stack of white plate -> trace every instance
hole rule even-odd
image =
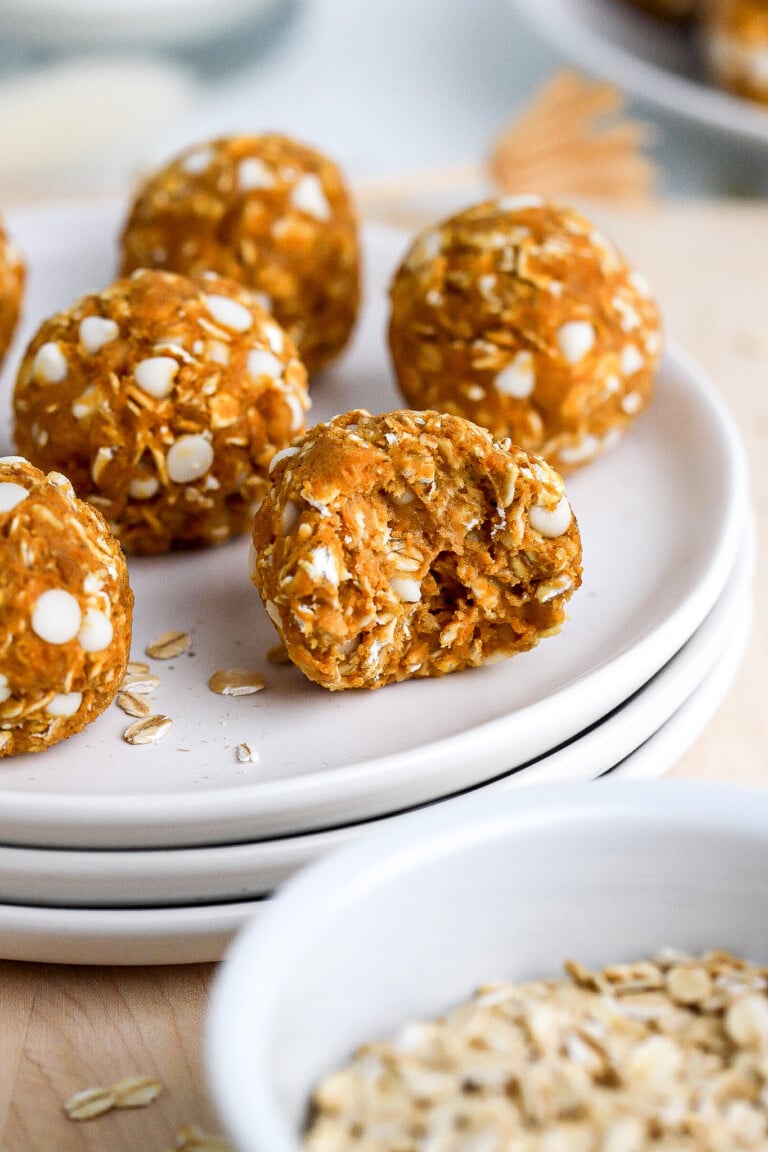
[[[654,405],[613,452],[569,478],[568,490],[584,539],[584,584],[570,603],[570,619],[561,635],[506,663],[430,681],[414,681],[375,692],[326,693],[288,666],[269,664],[265,652],[277,639],[246,576],[247,539],[214,550],[130,561],[136,604],[133,656],[167,629],[185,630],[194,638],[190,653],[152,666],[162,680],[151,703],[175,722],[159,746],[131,747],[120,738],[128,719],[114,705],[85,732],[42,754],[0,761],[0,955],[10,958],[131,964],[217,958],[234,931],[285,878],[317,856],[416,805],[460,802],[459,794],[553,781],[662,774],[699,733],[729,687],[750,626],[752,543],[745,464],[738,438],[715,390],[689,360],[672,349],[665,355]],[[28,258],[31,272],[24,333],[1,382],[4,421],[20,346],[44,315],[112,279],[119,207],[71,205],[10,215],[9,228]],[[391,379],[385,345],[386,283],[408,240],[400,232],[366,231],[366,304],[354,345],[341,364],[313,386],[314,419],[359,406],[379,412],[402,405]],[[206,685],[213,671],[240,667],[264,672],[268,687],[258,695],[235,698],[213,694]],[[240,763],[235,750],[244,741],[257,751],[256,762]]]

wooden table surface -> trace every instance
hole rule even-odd
[[[77,1152],[81,1150],[162,1152],[173,1147],[178,1127],[193,1122],[210,1131],[220,1130],[206,1093],[201,1063],[201,1029],[213,965],[164,968],[73,968],[3,962],[0,966],[0,1148],[6,1152]],[[650,276],[662,306],[669,336],[692,354],[716,380],[742,431],[750,460],[758,537],[757,589],[765,587],[765,544],[768,539],[768,207],[675,203],[631,213],[600,210],[595,214],[635,263]],[[760,786],[768,781],[768,713],[763,696],[768,635],[765,602],[757,596],[753,635],[744,663],[724,705],[705,732],[672,772],[679,777],[715,779]],[[82,1124],[66,1119],[61,1103],[79,1089],[112,1082],[131,1074],[156,1075],[167,1090],[148,1108],[106,1115]]]

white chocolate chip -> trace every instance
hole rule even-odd
[[[290,202],[294,208],[319,220],[328,220],[331,215],[331,209],[319,177],[313,173],[307,173],[294,186],[290,195]]]
[[[276,324],[271,323],[264,326],[264,331],[270,348],[273,353],[279,354],[283,352],[285,345],[285,335],[282,329]]]
[[[298,397],[295,393],[285,390],[283,397],[291,412],[291,431],[295,433],[302,429],[304,422],[304,409]]]
[[[24,486],[10,481],[0,482],[0,513],[11,511],[28,496],[28,491]]]
[[[162,398],[168,395],[173,387],[175,378],[179,370],[179,364],[174,358],[165,356],[158,356],[141,360],[134,369],[134,378],[138,386],[146,393],[156,398]]]
[[[644,297],[649,298],[652,294],[651,288],[649,283],[645,276],[638,272],[634,271],[628,276],[628,280],[632,288],[640,295]]]
[[[259,291],[251,291],[250,294],[256,302],[267,312],[271,312],[273,305],[272,298],[266,293]]]
[[[319,546],[310,552],[306,560],[300,561],[301,566],[312,580],[317,583],[325,581],[335,587],[339,585],[340,574],[335,556],[327,546]]]
[[[212,445],[203,435],[182,435],[169,449],[166,459],[169,478],[175,483],[186,483],[201,478],[210,468],[214,459],[214,451]]]
[[[237,170],[237,188],[242,192],[258,189],[264,189],[273,187],[275,183],[274,174],[260,158],[250,157],[242,160],[239,164]]]
[[[52,644],[63,644],[71,640],[77,635],[81,625],[81,614],[78,602],[71,594],[62,589],[52,589],[40,594],[33,609],[31,621],[32,630],[41,639]]]
[[[97,391],[94,387],[90,387],[72,402],[71,409],[72,414],[75,419],[80,420],[90,416],[98,408],[98,395]]]
[[[254,580],[257,574],[258,556],[258,552],[252,542],[249,547],[247,564],[247,568],[249,579]]]
[[[620,368],[622,375],[627,376],[634,374],[642,368],[645,362],[644,358],[635,344],[628,344],[622,350],[620,362]]]
[[[155,496],[159,488],[159,482],[156,476],[151,475],[135,476],[130,482],[128,488],[128,493],[131,498],[139,500],[148,500]]]
[[[217,294],[204,296],[205,304],[210,314],[216,322],[226,328],[239,332],[244,332],[251,328],[253,321],[253,317],[250,311],[242,304],[225,296]]]
[[[206,351],[208,359],[213,362],[226,367],[230,361],[230,354],[228,346],[221,341],[210,339],[206,345]]]
[[[515,356],[510,363],[497,374],[494,381],[494,385],[497,391],[514,398],[523,399],[531,395],[535,384],[535,373],[532,353],[527,350],[521,350]]]
[[[563,356],[568,363],[575,364],[590,352],[594,345],[596,336],[594,327],[591,323],[584,321],[571,321],[561,325],[556,334],[557,344]]]
[[[537,195],[522,194],[503,196],[497,200],[497,206],[500,211],[509,212],[514,212],[532,208],[538,208],[543,206],[544,202],[542,197]]]
[[[68,363],[58,344],[54,342],[47,342],[38,349],[32,365],[32,374],[35,379],[48,383],[56,383],[62,381],[68,374]]]
[[[80,323],[78,332],[80,341],[89,353],[94,354],[103,346],[117,338],[119,331],[117,323],[110,319],[93,315],[84,318]]]
[[[407,603],[418,603],[421,599],[421,582],[415,579],[404,577],[392,577],[389,582],[392,589],[400,601]]]
[[[65,718],[74,715],[80,707],[82,702],[82,692],[57,693],[46,706],[45,710],[48,715]]]
[[[77,635],[84,652],[96,652],[104,650],[111,644],[113,637],[113,627],[111,622],[103,611],[93,608],[87,608],[82,623]]]
[[[194,151],[185,157],[182,162],[182,167],[188,174],[195,175],[201,174],[207,170],[213,159],[213,154],[209,148],[202,148]]]
[[[628,415],[634,415],[639,412],[643,404],[643,398],[641,393],[637,392],[630,392],[621,399],[621,407],[624,413]]]
[[[9,455],[7,456],[0,457],[0,465],[4,465],[11,466],[20,464],[25,465],[30,463],[25,457],[14,455]]]
[[[11,692],[7,678],[4,674],[0,674],[0,704],[3,703],[10,698]]]
[[[554,509],[547,509],[539,505],[534,505],[529,512],[529,522],[534,531],[547,538],[555,538],[564,534],[568,529],[572,520],[572,512],[567,498],[563,496]]]
[[[263,349],[253,349],[248,353],[247,362],[247,370],[250,376],[255,379],[265,376],[274,380],[280,379],[283,374],[283,364],[273,352]]]
[[[613,306],[620,317],[620,322],[622,330],[626,332],[632,331],[640,326],[641,320],[639,314],[632,304],[626,301],[621,296],[615,296],[612,302]]]
[[[269,469],[270,474],[281,460],[285,459],[297,454],[299,451],[299,447],[291,447],[289,446],[275,453],[270,462]]]

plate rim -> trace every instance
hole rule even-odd
[[[727,690],[743,655],[752,616],[753,590],[754,526],[747,526],[747,561],[726,588],[702,625],[671,660],[618,709],[560,749],[530,767],[545,769],[546,774],[531,781],[529,769],[515,770],[505,776],[460,794],[438,798],[425,807],[488,791],[511,791],[517,783],[576,782],[558,775],[558,763],[567,763],[577,745],[581,745],[580,756],[590,759],[609,729],[615,757],[614,732],[638,722],[635,711],[641,711],[641,740],[632,735],[632,748],[616,763],[575,779],[592,780],[604,775],[632,776],[628,763],[673,724],[678,731],[686,716],[695,715],[690,743],[696,738],[717,706],[708,711],[710,698],[720,700]],[[289,853],[289,859],[281,861],[280,867],[291,870],[273,883],[276,888],[291,875],[327,853],[415,809],[408,810],[371,821],[266,841],[254,841],[228,845],[147,849],[134,851],[62,849],[0,845],[0,897],[6,902],[44,907],[111,908],[114,904],[89,903],[86,897],[69,904],[59,897],[55,903],[19,894],[10,901],[3,871],[16,876],[23,860],[24,872],[33,878],[43,869],[53,872],[70,861],[99,870],[109,886],[139,862],[144,868],[133,884],[155,885],[159,873],[182,861],[193,870],[199,861],[211,869],[239,868],[240,877],[228,883],[243,883],[244,870],[271,867],[258,858],[269,855],[270,845]],[[195,903],[235,900],[234,892],[216,895],[209,893]],[[273,889],[241,891],[238,899],[268,896]],[[184,907],[184,897],[174,897],[154,907]],[[694,707],[694,698],[712,681],[705,703]],[[115,905],[121,911],[139,907],[135,899]],[[300,843],[318,855],[301,856]],[[69,876],[67,883],[82,883],[83,877]],[[194,883],[193,873],[185,873],[187,886]],[[678,748],[684,735],[677,734],[674,748]],[[653,751],[647,750],[642,763],[652,766],[647,757]],[[299,848],[298,855],[290,859],[290,848]],[[517,782],[513,779],[519,772],[528,778]],[[657,700],[664,701],[660,719]],[[646,770],[646,775],[658,775],[657,771]],[[153,877],[149,865],[157,869]]]
[[[693,594],[689,590],[666,619],[633,645],[626,646],[590,672],[517,711],[418,747],[289,779],[261,781],[220,790],[131,794],[80,793],[76,795],[45,791],[4,791],[0,775],[0,841],[28,844],[30,836],[66,848],[156,848],[255,839],[254,828],[261,824],[261,839],[328,827],[339,804],[344,803],[347,823],[395,811],[403,805],[395,794],[408,778],[410,805],[434,799],[438,777],[442,793],[469,787],[510,768],[508,746],[511,722],[518,730],[524,713],[532,727],[542,716],[551,718],[553,700],[584,715],[584,727],[617,706],[656,672],[698,627],[722,591],[743,526],[742,507],[748,504],[747,470],[743,447],[727,406],[706,373],[673,343],[665,351],[665,365],[685,377],[688,390],[707,411],[709,425],[717,434],[722,449],[723,485],[730,495],[720,539]],[[29,221],[63,212],[71,218],[84,209],[74,201],[23,210]],[[398,228],[367,224],[369,235],[403,249],[410,234]],[[495,757],[491,770],[466,777],[466,768],[477,760],[479,743],[487,760]],[[101,226],[123,207],[117,199],[103,202]],[[611,687],[598,709],[593,698],[598,683]],[[461,770],[461,782],[447,783],[446,753],[453,764],[454,781]],[[168,839],[169,811],[173,814],[173,839]],[[413,774],[419,773],[419,788],[412,785]],[[659,649],[659,635],[662,631],[667,643]],[[553,744],[574,735],[571,730]],[[294,819],[298,803],[303,815]]]

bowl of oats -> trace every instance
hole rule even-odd
[[[294,879],[233,945],[214,986],[206,1031],[209,1080],[223,1123],[239,1152],[365,1152],[482,1150],[640,1152],[645,1148],[707,1150],[768,1147],[768,795],[724,786],[664,781],[537,788],[514,796],[476,798],[413,814],[318,863]]]

